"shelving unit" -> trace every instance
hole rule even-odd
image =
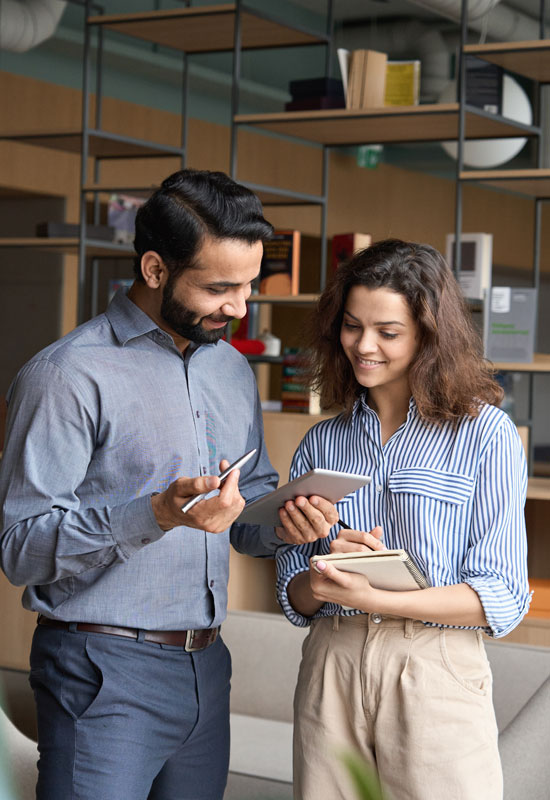
[[[540,140],[541,129],[538,124],[526,125],[485,112],[466,103],[465,86],[465,57],[472,54],[539,82],[550,82],[550,41],[479,45],[467,45],[467,1],[463,0],[461,42],[459,62],[458,101],[454,103],[358,110],[345,109],[261,114],[234,114],[235,131],[244,126],[279,135],[301,139],[323,146],[325,171],[328,168],[328,148],[372,143],[381,144],[457,140],[455,231],[459,242],[462,225],[462,185],[472,183],[506,191],[518,192],[533,198],[536,204],[535,249],[533,280],[535,286],[539,285],[540,263],[540,203],[550,197],[550,169],[541,169],[539,145],[539,160],[537,169],[467,171],[463,165],[463,149],[466,140],[506,138],[521,136]],[[494,365],[501,371],[527,373],[530,380],[530,409],[528,425],[532,415],[533,375],[550,373],[550,354],[537,354],[531,364],[502,363]],[[550,501],[550,478],[529,477],[528,500]],[[531,634],[550,645],[550,620],[537,619],[535,627],[543,632]],[[321,288],[327,271],[321,267]],[[460,270],[460,247],[456,267]],[[327,185],[327,177],[324,173],[323,184]],[[280,298],[270,298],[274,302],[280,302]]]
[[[537,203],[550,199],[550,169],[494,170],[465,170],[460,161],[461,144],[466,140],[517,137],[537,138],[541,133],[539,125],[524,125],[467,106],[463,97],[456,103],[374,109],[247,114],[239,114],[240,74],[240,51],[296,46],[326,46],[328,68],[332,35],[332,2],[328,6],[326,31],[312,31],[282,22],[275,14],[265,14],[239,1],[229,4],[114,15],[98,15],[92,3],[87,3],[84,97],[84,111],[81,129],[11,133],[0,138],[81,154],[81,237],[61,239],[12,238],[0,240],[0,248],[23,247],[80,255],[79,321],[87,316],[83,293],[89,277],[90,259],[131,257],[131,247],[88,239],[84,212],[91,197],[97,210],[101,196],[120,191],[147,196],[156,187],[133,180],[115,184],[101,178],[101,162],[112,159],[175,157],[185,164],[187,136],[188,55],[211,52],[233,52],[232,138],[230,172],[238,179],[237,139],[240,130],[246,128],[298,139],[318,145],[322,152],[322,186],[318,195],[243,180],[267,206],[316,206],[320,212],[320,239],[326,240],[329,149],[367,143],[386,144],[458,140],[457,187],[474,184],[527,195]],[[182,119],[181,146],[172,146],[112,133],[102,128],[100,64],[96,77],[96,112],[91,122],[91,34],[97,34],[99,51],[103,30],[171,48],[182,53]],[[540,82],[550,82],[550,40],[509,44],[463,45],[461,55],[474,55]],[[310,425],[314,420],[301,415],[265,415],[269,426],[273,422],[274,441],[280,448],[284,438],[299,435],[291,425]],[[292,297],[252,296],[250,304],[259,308],[286,305],[296,309],[313,305],[319,295],[310,293]],[[550,355],[536,354],[533,364],[497,364],[498,369],[533,374],[550,373]],[[530,477],[528,499],[535,501],[550,501],[550,479]],[[319,270],[319,289],[323,288],[326,276],[326,248],[322,246]],[[253,364],[281,364],[281,358],[250,357]],[[86,168],[89,157],[95,162],[91,173]]]

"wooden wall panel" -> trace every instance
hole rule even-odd
[[[443,250],[446,233],[454,229],[454,182],[383,164],[373,170],[358,168],[353,157],[334,150],[330,158],[328,235],[353,230],[370,233],[376,238],[391,236],[426,241]],[[80,169],[77,155],[0,140],[0,190],[64,195],[67,221],[78,221]],[[0,134],[20,131],[77,129],[81,120],[81,99],[79,91],[0,71],[0,93],[9,112],[0,120]],[[244,130],[239,137],[239,178],[315,193],[321,191],[321,149]],[[464,230],[479,230],[481,226],[495,235],[495,262],[509,267],[530,265],[533,216],[533,203],[513,195],[494,197],[492,192],[474,187],[465,187]],[[180,116],[108,98],[104,103],[104,127],[108,130],[168,144],[178,144],[180,136]],[[231,555],[230,607],[274,610],[273,562]],[[0,606],[3,612],[0,628],[0,661],[6,665],[25,667],[34,618],[20,607],[20,589],[15,589],[0,575]],[[190,119],[189,166],[228,171],[230,132],[225,126]],[[293,450],[313,419],[301,416],[294,426],[289,415],[274,418],[266,417],[266,436],[273,461],[285,481]],[[180,165],[176,158],[104,163],[101,179],[124,183],[155,184]],[[319,235],[320,211],[316,207],[267,208],[264,213],[278,227],[296,227],[306,234]],[[76,257],[65,258],[61,333],[70,330],[76,322]],[[547,269],[550,265],[550,224],[543,238],[542,264]],[[535,528],[545,525],[543,517],[532,522]],[[544,210],[544,221],[549,222],[548,210]]]

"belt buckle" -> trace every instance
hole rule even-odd
[[[215,641],[217,634],[217,629],[212,629],[208,631],[193,629],[189,629],[186,634],[186,639],[184,648],[186,652],[193,652],[204,649]],[[195,646],[195,640],[198,639],[199,643]]]
[[[194,652],[203,649],[204,645],[201,644],[196,647],[194,643],[198,633],[199,634],[202,632],[199,630],[191,629],[186,631],[186,639],[184,648],[186,652]]]

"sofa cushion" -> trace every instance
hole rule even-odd
[[[292,741],[293,727],[292,723],[273,720],[239,714],[231,713],[231,736],[230,771],[288,783],[292,783]]]

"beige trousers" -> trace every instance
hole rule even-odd
[[[315,620],[304,645],[295,699],[294,765],[294,800],[356,800],[357,796],[341,761],[340,752],[353,750],[376,768],[387,800],[502,800],[502,775],[497,743],[497,729],[491,694],[492,677],[480,631],[426,627],[418,621],[374,614],[347,618],[334,617]]]

